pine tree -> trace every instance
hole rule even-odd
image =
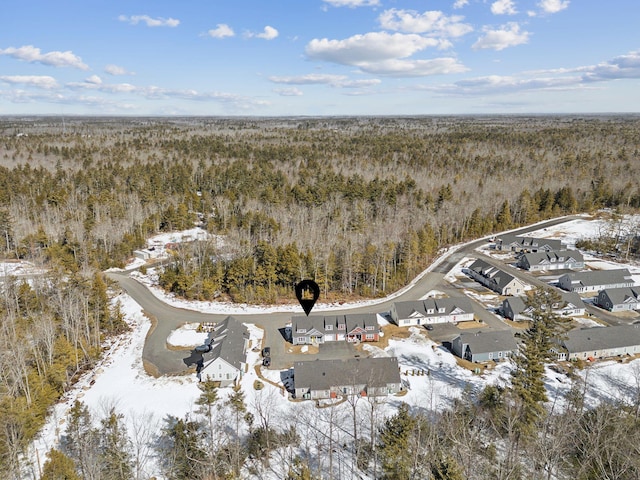
[[[75,472],[75,465],[72,459],[59,450],[52,448],[48,453],[48,458],[43,467],[41,480],[80,480],[80,476]]]
[[[416,423],[416,419],[409,413],[409,408],[406,403],[402,403],[399,407],[397,413],[386,420],[380,429],[379,436],[380,441],[379,448],[381,453],[383,470],[385,479],[394,480],[402,480],[410,478],[411,466],[410,438],[414,427]]]
[[[101,428],[99,434],[102,478],[106,480],[126,480],[132,477],[133,465],[130,448],[130,442],[127,436],[126,428],[123,422],[123,415],[115,413],[113,408],[107,417],[101,421]]]
[[[566,331],[567,321],[552,311],[562,300],[559,294],[549,289],[537,289],[531,293],[525,303],[532,308],[531,319],[531,325],[523,334],[523,340],[518,353],[512,358],[516,368],[512,371],[512,391],[516,398],[520,401],[522,410],[520,420],[521,429],[523,433],[529,433],[534,425],[545,413],[543,403],[547,401],[547,397],[544,382],[544,364],[552,360],[552,343],[554,338],[558,338]]]

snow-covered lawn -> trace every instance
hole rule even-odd
[[[153,378],[144,371],[141,359],[145,338],[150,325],[138,304],[125,294],[116,298],[133,330],[115,342],[102,362],[94,371],[85,375],[54,409],[45,427],[32,446],[31,458],[43,460],[48,450],[57,443],[64,431],[64,417],[75,400],[82,400],[100,418],[113,406],[124,414],[130,430],[143,419],[147,425],[159,426],[168,415],[179,417],[195,414],[195,402],[200,393],[195,375]],[[409,389],[403,396],[391,397],[384,402],[383,413],[392,414],[400,401],[417,408],[438,410],[450,406],[453,400],[468,392],[477,392],[489,384],[508,384],[511,362],[504,361],[478,375],[458,365],[452,354],[423,335],[420,329],[413,328],[408,339],[390,339],[385,350],[368,345],[362,347],[372,356],[398,356],[402,379],[408,383]],[[613,361],[593,363],[578,373],[586,380],[587,403],[592,406],[602,401],[633,399],[640,390],[640,358],[626,363]],[[283,417],[298,415],[303,410],[316,408],[314,402],[290,402],[282,389],[266,383],[261,391],[254,390],[254,383],[258,378],[253,366],[260,363],[260,352],[249,350],[247,360],[249,367],[241,382],[249,410],[268,395],[278,398],[276,408]],[[145,275],[137,274],[139,279],[148,285],[155,295],[171,305],[215,313],[259,313],[275,311],[301,311],[298,305],[289,308],[223,304],[216,302],[189,302],[177,299],[154,286],[153,271]],[[564,395],[572,388],[568,377],[547,368],[546,384],[551,402],[561,407]],[[187,324],[171,333],[168,344],[179,347],[191,347],[203,343],[207,333],[197,333],[195,324]],[[578,236],[587,227],[586,221],[580,220],[561,227],[564,234]],[[291,371],[263,370],[264,377],[277,384],[290,377]],[[253,346],[260,345],[263,331],[248,323]],[[498,301],[497,295],[481,295],[465,291],[488,305]],[[470,259],[464,259],[446,279],[451,280],[463,275],[461,270]],[[159,475],[156,465],[149,464],[147,474]],[[346,307],[337,304],[321,306],[326,309]],[[169,242],[169,238],[157,237],[154,243]],[[640,274],[640,268],[624,265],[635,273]],[[371,305],[376,302],[359,302],[353,306]],[[578,320],[587,326],[593,322],[585,318]],[[438,295],[435,290],[426,295]],[[386,323],[381,316],[378,323]]]
[[[200,324],[196,323],[188,323],[175,330],[173,330],[167,339],[167,344],[174,347],[195,347],[204,343],[208,336],[208,332],[198,331],[197,330]]]

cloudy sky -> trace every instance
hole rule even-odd
[[[435,114],[640,112],[640,0],[340,0],[6,0],[0,15],[0,115],[16,114],[91,115],[400,115]]]

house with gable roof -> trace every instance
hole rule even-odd
[[[398,362],[396,357],[381,357],[377,358],[356,358],[344,360],[319,360],[294,362],[294,389],[296,398],[303,399],[322,399],[335,398],[346,395],[373,396],[381,396],[393,394],[400,392],[402,387]]]
[[[633,287],[635,283],[628,269],[614,269],[612,270],[600,270],[577,272],[573,272],[562,275],[558,280],[558,284],[562,289],[579,293],[595,292],[610,288],[614,288]]]
[[[534,253],[523,253],[518,259],[517,266],[528,271],[542,271],[566,269],[577,270],[583,269],[585,265],[583,256],[578,250],[561,250],[557,251],[541,251]]]
[[[557,346],[553,348],[559,360],[590,360],[627,355],[635,355],[640,353],[640,324],[603,327],[596,327],[576,329],[567,332],[561,340],[557,340]]]
[[[228,316],[213,329],[209,334],[205,345],[207,349],[202,355],[202,362],[198,368],[198,379],[217,381],[223,386],[228,386],[240,380],[247,368],[246,357],[246,352],[249,345],[249,330],[233,316]]]
[[[458,337],[454,338],[451,344],[453,353],[459,357],[475,363],[480,363],[504,359],[512,355],[518,348],[517,342],[511,330],[486,330],[484,331],[469,331],[461,333]]]
[[[330,315],[326,316],[296,316],[292,318],[291,327],[291,340],[294,345],[319,344],[334,341],[360,342],[375,341],[379,340],[380,331],[376,313],[366,313],[364,314]]]
[[[390,315],[393,322],[399,326],[427,325],[437,323],[449,323],[474,320],[473,306],[471,300],[466,297],[448,297],[444,298],[429,298],[422,300],[412,301],[394,302],[390,310]]]
[[[517,278],[510,274],[496,267],[481,259],[477,259],[468,267],[467,271],[470,276],[486,287],[496,292],[501,295],[515,295],[522,294],[525,290],[525,284]]]
[[[579,295],[574,292],[560,292],[561,299],[560,302],[556,303],[551,306],[553,312],[558,315],[563,316],[580,316],[585,314],[586,306]],[[532,308],[526,305],[526,297],[520,296],[512,296],[504,299],[502,305],[502,312],[505,317],[514,321],[529,320],[531,319]]]
[[[528,252],[533,253],[547,251],[562,250],[564,247],[560,240],[541,238],[515,236],[517,235],[502,235],[496,239],[496,248],[500,250],[504,250],[516,252]]]
[[[600,307],[613,312],[635,310],[640,310],[640,287],[634,287],[609,288],[599,291],[596,304]]]

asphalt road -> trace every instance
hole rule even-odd
[[[161,375],[182,373],[198,359],[191,351],[168,350],[166,341],[170,333],[184,323],[218,322],[224,319],[228,314],[209,314],[173,307],[163,302],[156,297],[143,285],[130,277],[125,273],[108,273],[109,278],[115,280],[142,308],[146,314],[155,318],[155,327],[147,336],[142,355],[144,361],[154,366],[157,373]],[[454,289],[443,278],[463,257],[478,254],[474,250],[480,245],[486,243],[487,239],[481,239],[462,246],[451,252],[419,277],[412,285],[372,305],[338,310],[331,310],[331,314],[362,313],[387,313],[394,302],[419,299],[432,290],[436,289],[453,293]],[[308,355],[285,354],[285,341],[282,334],[285,325],[289,323],[292,316],[290,312],[284,313],[240,314],[234,316],[244,323],[252,323],[264,329],[263,346],[271,346],[272,368],[277,369],[288,368],[293,362],[302,359],[309,359]],[[520,234],[552,226],[572,220],[578,217],[563,217],[516,230],[510,233]],[[505,329],[507,325],[476,304],[476,314],[488,323],[490,328]],[[324,358],[344,358],[353,355],[349,349],[320,348],[320,355]],[[314,309],[313,313],[317,314],[323,311]]]

